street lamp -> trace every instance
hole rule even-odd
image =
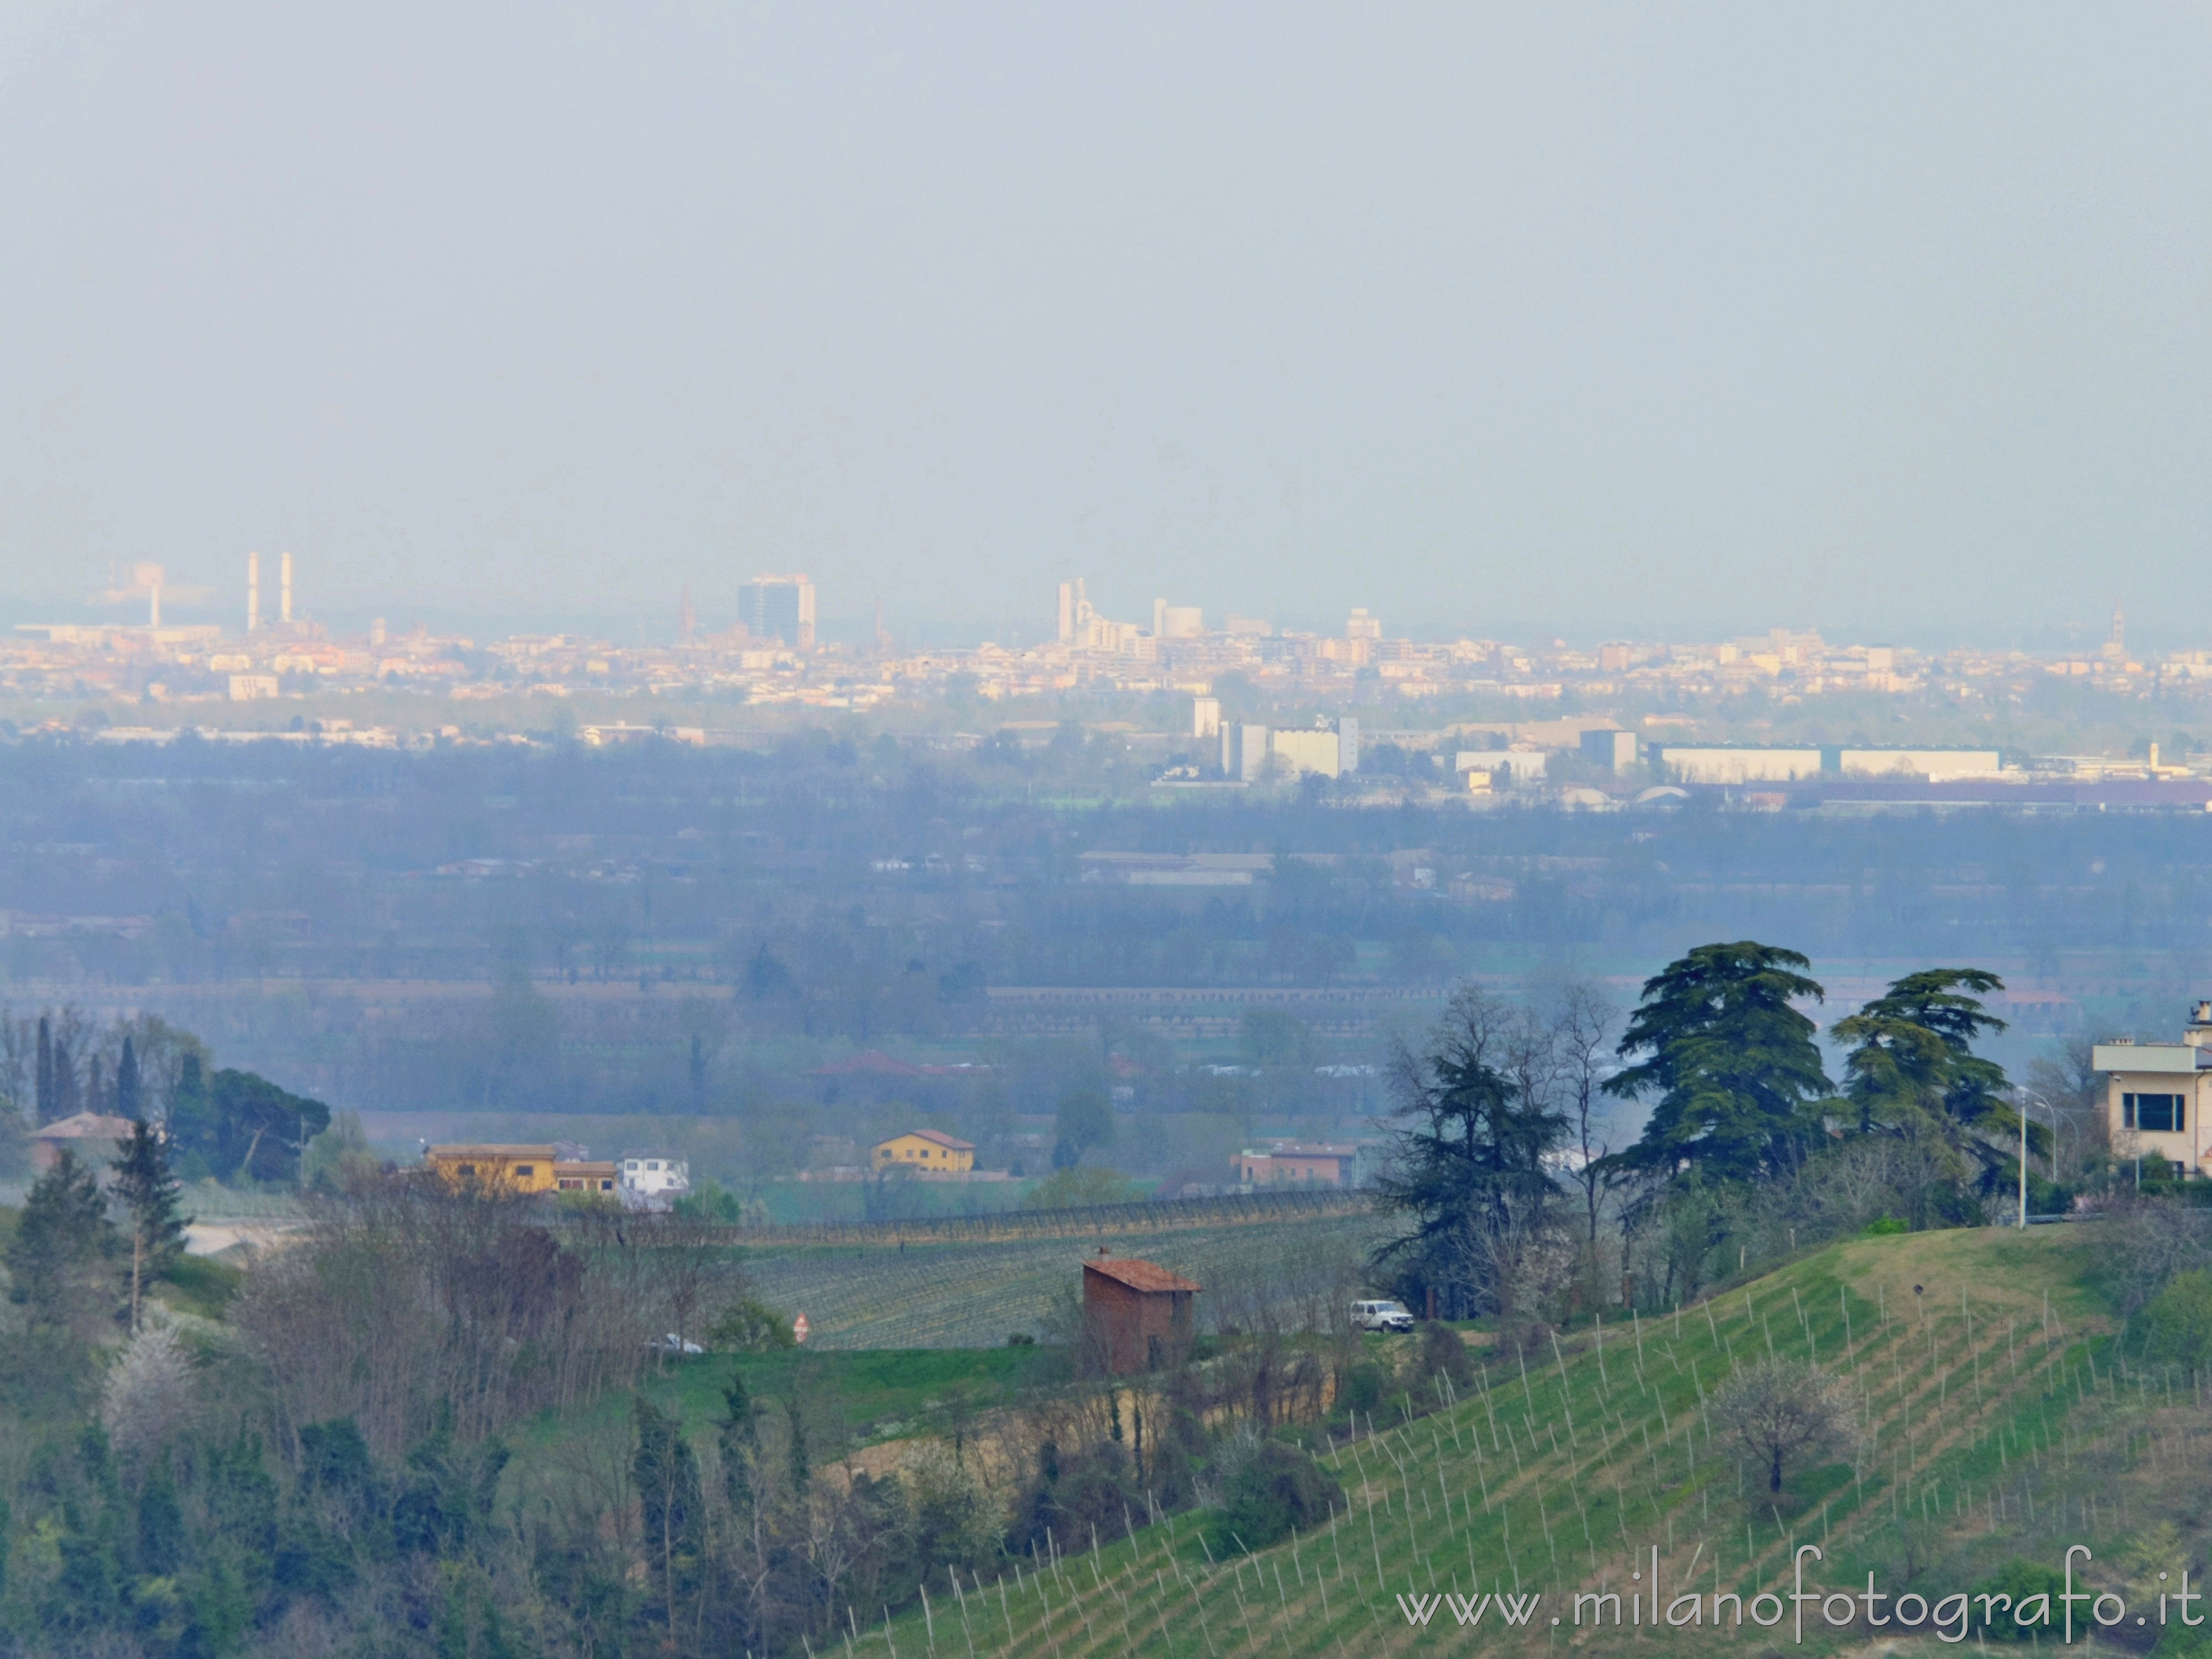
[[[2024,1231],[2027,1226],[2027,1109],[2038,1105],[2050,1114],[2052,1126],[2053,1164],[2052,1177],[2055,1184],[2058,1175],[2057,1158],[2060,1129],[2060,1120],[2055,1105],[2046,1098],[2038,1095],[2021,1094],[2016,1098],[2020,1123],[2020,1161],[2018,1226]]]

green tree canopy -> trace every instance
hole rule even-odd
[[[204,1078],[196,1058],[187,1058],[170,1111],[168,1130],[174,1157],[198,1158],[210,1175],[285,1182],[297,1178],[301,1152],[307,1142],[330,1126],[330,1109],[319,1101],[291,1094],[258,1074],[228,1068]]]
[[[1933,1135],[1959,1151],[1974,1152],[1987,1170],[2002,1163],[2020,1128],[2020,1118],[2009,1098],[2010,1083],[1999,1065],[1974,1053],[1972,1045],[1983,1033],[2004,1030],[2004,1022],[1986,1012],[1978,994],[2003,988],[2000,977],[1984,969],[1938,968],[1905,975],[1832,1029],[1836,1039],[1851,1045],[1845,1060],[1846,1091],[1862,1133],[1882,1131],[1910,1136]],[[2030,1143],[2039,1152],[2049,1138],[2042,1126],[2030,1126]]]
[[[1079,1088],[1062,1096],[1055,1114],[1055,1142],[1052,1159],[1054,1169],[1069,1168],[1079,1163],[1085,1151],[1113,1145],[1116,1127],[1110,1102],[1102,1091]]]
[[[1798,998],[1822,999],[1824,988],[1799,971],[1811,965],[1800,953],[1748,940],[1698,946],[1647,981],[1616,1052],[1645,1056],[1606,1081],[1605,1091],[1620,1097],[1658,1096],[1640,1139],[1613,1160],[1618,1168],[1668,1176],[1687,1166],[1727,1178],[1749,1178],[1795,1161],[1820,1129],[1810,1106],[1832,1092],[1814,1039],[1815,1023],[1791,1005]]]

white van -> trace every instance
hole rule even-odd
[[[1408,1333],[1414,1328],[1414,1319],[1401,1302],[1388,1299],[1357,1300],[1352,1304],[1351,1322],[1354,1329],[1365,1332]]]

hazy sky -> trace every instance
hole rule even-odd
[[[710,623],[758,570],[810,570],[826,618],[860,618],[880,593],[895,631],[1010,637],[1048,625],[1053,583],[1081,574],[1109,613],[1148,619],[1152,596],[1333,628],[1355,603],[1414,633],[1688,634],[1815,623],[1847,636],[1982,636],[2099,620],[2120,595],[2140,625],[2196,638],[2212,514],[2212,10],[2202,6],[984,6],[79,3],[13,0],[0,12],[0,621],[81,605],[112,559],[155,558],[234,599],[246,546],[296,548],[307,611],[670,621],[686,580]]]

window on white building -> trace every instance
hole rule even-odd
[[[2127,1093],[2123,1096],[2124,1127],[2151,1133],[2179,1133],[2186,1129],[2185,1097],[2174,1094]]]

